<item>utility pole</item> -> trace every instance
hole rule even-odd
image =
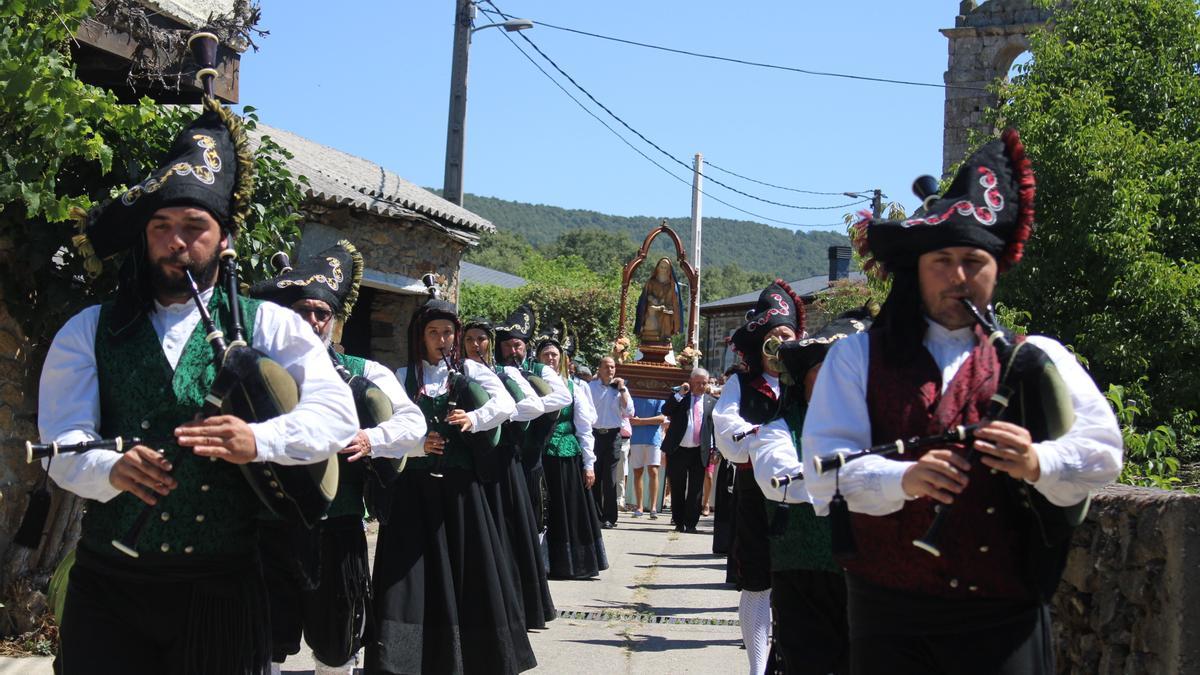
[[[456,0],[456,9],[451,78],[443,193],[443,198],[461,206],[463,202],[463,160],[464,156],[468,61],[473,21],[476,9],[473,0]]]
[[[881,189],[877,188],[872,191],[872,210],[876,221],[882,217],[882,193]]]
[[[702,219],[701,214],[702,198],[703,162],[701,153],[696,153],[694,157],[694,171],[692,197],[692,213],[693,265],[697,273],[697,278],[695,282],[695,291],[697,299],[697,306],[694,311],[689,306],[689,310],[692,314],[689,322],[691,326],[690,335],[699,340],[699,313],[698,309],[700,295],[702,248]]]

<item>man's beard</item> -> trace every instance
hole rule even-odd
[[[192,290],[187,277],[184,273],[177,277],[168,276],[164,268],[164,264],[183,264],[201,290],[205,289],[215,277],[215,272],[220,262],[219,252],[215,252],[207,261],[190,261],[183,255],[160,258],[151,265],[151,275],[153,287],[156,291],[175,297],[189,295]]]

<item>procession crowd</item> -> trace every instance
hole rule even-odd
[[[161,169],[88,215],[74,241],[81,255],[103,259],[122,254],[116,295],[70,318],[53,340],[40,381],[39,425],[51,479],[89,502],[66,588],[57,667],[61,673],[267,673],[308,644],[322,673],[350,673],[362,651],[368,673],[517,673],[537,665],[528,635],[557,617],[548,579],[593,579],[609,567],[603,534],[628,517],[665,518],[658,482],[666,478],[674,530],[687,534],[716,506],[714,550],[728,554],[727,579],[740,590],[739,615],[751,673],[1053,673],[1053,652],[1047,602],[1062,569],[1066,541],[1093,491],[1114,479],[1121,469],[1121,438],[1109,406],[1071,353],[1049,337],[1015,337],[998,326],[989,308],[999,275],[1017,263],[1034,223],[1032,170],[1014,131],[969,157],[952,184],[907,221],[863,220],[858,243],[869,265],[892,275],[891,291],[879,312],[863,307],[808,330],[804,302],[781,280],[767,286],[730,341],[740,365],[717,378],[696,367],[676,390],[633,395],[612,355],[601,358],[590,381],[581,378],[574,335],[523,305],[506,317],[462,317],[429,275],[429,296],[409,320],[407,363],[397,369],[338,350],[340,328],[355,306],[363,271],[362,255],[346,240],[294,265],[280,258],[277,276],[241,291],[230,254],[247,208],[252,168],[240,124],[210,99],[200,117],[180,134]],[[668,338],[679,322],[677,294],[639,334]],[[367,515],[381,523],[372,565],[363,526]]]

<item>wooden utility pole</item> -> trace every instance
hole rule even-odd
[[[453,49],[443,193],[443,198],[461,206],[463,202],[463,171],[465,136],[465,123],[467,99],[467,80],[469,52],[475,8],[473,0],[456,0],[455,28]]]
[[[696,153],[694,157],[694,171],[692,197],[692,211],[693,265],[696,271],[695,292],[699,304],[702,264],[702,219],[701,214],[702,198],[703,162],[701,153]],[[690,334],[699,338],[699,312],[695,311],[689,319],[692,327]]]

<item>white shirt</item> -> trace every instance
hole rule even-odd
[[[488,367],[473,361],[468,360],[463,362],[463,371],[466,376],[481,386],[491,397],[487,403],[473,411],[465,413],[472,423],[472,432],[488,431],[500,425],[515,413],[516,406],[499,377]],[[448,368],[442,360],[437,364],[423,363],[421,368],[422,376],[422,391],[428,396],[435,397],[447,392]],[[396,371],[396,378],[402,383],[406,379],[408,367],[402,367]],[[424,457],[423,442],[420,447],[408,454],[413,457]]]
[[[504,373],[518,386],[524,396],[521,401],[515,401],[515,413],[510,417],[510,421],[525,422],[535,419],[546,413],[544,400],[538,396],[527,380],[515,366],[503,366]]]
[[[619,429],[622,424],[622,419],[633,414],[632,398],[628,395],[628,391],[623,393],[612,387],[604,384],[598,377],[586,384],[596,411],[597,418],[593,429]]]
[[[390,368],[371,360],[365,360],[364,376],[379,387],[392,401],[393,409],[392,417],[378,426],[364,431],[371,445],[371,456],[387,457],[399,459],[422,447],[427,428],[423,413],[417,405],[411,401]]]
[[[583,470],[588,471],[593,469],[596,457],[594,451],[594,438],[592,432],[594,422],[596,418],[596,412],[590,394],[588,386],[580,380],[573,378],[574,386],[574,401],[573,418],[576,437],[581,447]]]
[[[1079,502],[1092,492],[1115,480],[1122,467],[1122,439],[1114,414],[1090,377],[1073,356],[1059,343],[1044,336],[1029,336],[1029,343],[1042,349],[1053,362],[1068,387],[1076,418],[1073,426],[1059,439],[1034,444],[1040,464],[1040,478],[1033,484],[1053,505],[1068,506]],[[812,457],[843,451],[854,451],[873,444],[866,395],[869,360],[869,334],[860,333],[841,340],[831,347],[817,380],[805,421],[802,442],[803,466],[812,467]],[[901,509],[908,498],[901,486],[902,473],[913,463],[871,455],[851,462],[840,470],[840,488],[851,510],[872,515],[885,515]],[[943,393],[974,347],[974,331],[969,328],[952,331],[931,322],[923,342],[942,372]],[[818,513],[825,514],[835,486],[835,472],[818,476],[808,471],[806,486]]]
[[[255,436],[258,461],[291,464],[313,463],[329,457],[346,446],[357,432],[357,413],[349,390],[334,369],[327,352],[308,324],[291,310],[265,301],[257,308],[252,345],[284,367],[300,384],[300,400],[293,412],[265,421],[249,425]],[[69,444],[99,439],[100,414],[99,385],[94,350],[100,305],[85,309],[67,321],[55,337],[46,358],[40,380],[38,424],[42,441]],[[59,455],[49,465],[49,475],[58,485],[85,498],[106,502],[121,493],[109,483],[109,473],[122,454],[104,449],[84,453]],[[174,368],[201,317],[193,302],[162,306],[155,302],[156,310],[149,317],[170,366]],[[211,288],[201,294],[202,301],[207,302],[213,293]]]
[[[754,475],[766,499],[778,502],[795,503],[805,503],[810,500],[803,480],[792,482],[783,488],[775,488],[771,486],[771,477],[794,476],[803,472],[800,458],[792,439],[791,432],[785,420],[779,418],[761,426],[758,433],[748,437],[744,442],[747,446]]]
[[[733,436],[738,433],[748,432],[756,426],[748,422],[740,416],[740,377],[732,376],[727,381],[722,390],[721,395],[714,407],[712,415],[716,446],[721,453],[729,462],[742,463],[750,461],[749,447],[755,434],[749,434],[739,442],[733,441]],[[762,376],[777,398],[781,395],[780,384],[777,377],[764,372]]]

